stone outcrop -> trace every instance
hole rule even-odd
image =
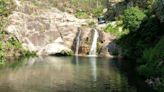
[[[114,43],[116,42],[112,42],[117,38],[109,33],[106,33],[100,30],[98,30],[99,35],[97,43],[97,54],[100,56],[105,57],[103,56],[108,57],[113,57],[113,55],[117,55],[114,53],[117,53],[118,56],[121,52],[120,53],[121,49]],[[82,55],[89,55],[90,50],[93,38],[93,33],[94,35],[93,31],[94,33],[93,29],[89,28],[81,28],[83,29],[79,29],[81,30],[80,43],[79,51],[78,51],[79,53],[77,54]],[[75,38],[73,46],[74,52],[75,50],[77,41],[76,40]]]
[[[64,54],[62,55],[68,54],[72,54],[76,49],[76,38],[78,33],[79,27],[81,31],[80,39],[79,54],[82,55],[88,55],[90,50],[91,43],[92,43],[93,34],[92,28],[87,27],[84,27],[84,25],[88,25],[87,20],[88,19],[78,19],[73,15],[70,14],[66,12],[63,12],[53,7],[46,9],[48,8],[40,8],[29,1],[20,2],[19,0],[15,0],[17,7],[17,8],[9,17],[10,24],[7,26],[6,31],[8,34],[12,34],[13,35],[22,43],[23,47],[31,51],[36,51],[38,55],[51,55]],[[97,44],[97,54],[99,54],[102,56],[109,56],[110,52],[109,53],[109,48],[113,48],[113,45],[109,47],[109,43],[113,41],[115,37],[114,37],[110,34],[105,33],[99,30],[99,36]]]
[[[102,32],[101,34],[102,34],[100,41],[101,39],[101,46],[102,46],[99,52],[99,56],[113,57],[114,55],[118,56],[121,52],[121,48],[120,50],[119,46],[113,41],[117,38],[109,33]]]
[[[25,48],[31,51],[35,51],[39,53],[37,54],[55,54],[60,52],[67,51],[65,52],[72,51],[70,49],[73,43],[73,41],[76,35],[77,29],[79,26],[84,25],[86,24],[85,20],[80,20],[76,18],[76,17],[65,12],[61,12],[61,11],[55,8],[49,9],[40,9],[38,8],[30,2],[26,1],[27,2],[21,2],[17,8],[17,10],[12,13],[9,17],[9,19],[10,23],[6,29],[6,32],[10,34],[15,35],[20,42],[22,42],[22,43],[24,47]],[[18,4],[19,3],[18,0],[16,0]],[[60,38],[60,42],[59,40]]]

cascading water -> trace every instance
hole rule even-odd
[[[94,34],[91,46],[89,54],[91,56],[96,56],[97,46],[98,35],[99,37],[98,32],[95,28],[94,30]]]
[[[80,43],[80,39],[81,31],[80,28],[77,36],[76,39],[76,48],[75,55],[78,55]]]

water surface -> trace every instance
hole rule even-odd
[[[137,76],[134,70],[133,71],[134,67],[132,61],[127,61],[123,60],[113,59],[98,57],[44,57],[39,57],[35,58],[32,58],[28,59],[24,58],[17,61],[10,61],[10,64],[5,64],[8,66],[1,67],[0,72],[0,92],[153,92],[150,87],[147,86],[143,81],[139,80],[136,76]]]

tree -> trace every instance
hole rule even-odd
[[[124,27],[130,29],[128,30],[133,31],[137,28],[138,28],[141,23],[146,16],[147,15],[143,13],[145,12],[143,12],[137,7],[132,7],[130,8],[125,10],[124,13],[123,21]]]

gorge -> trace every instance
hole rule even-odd
[[[0,91],[7,92],[163,92],[163,75],[164,71],[163,62],[163,45],[163,31],[164,28],[163,23],[163,4],[163,0],[106,0],[0,0]],[[101,23],[96,19],[100,16],[104,19]]]

